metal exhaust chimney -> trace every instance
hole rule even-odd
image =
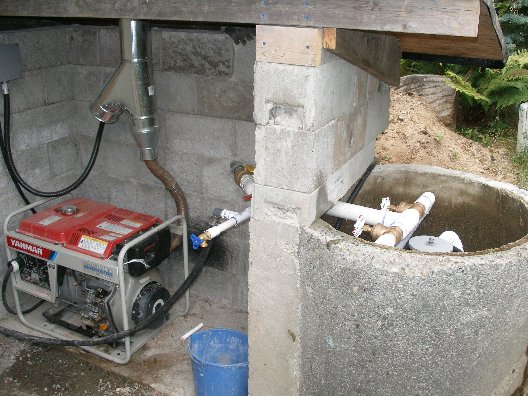
[[[153,160],[157,158],[156,146],[158,141],[159,127],[157,119],[157,113],[151,53],[150,23],[146,21],[123,19],[120,22],[121,48],[121,63],[103,89],[98,98],[91,106],[91,111],[95,118],[106,123],[115,123],[123,111],[129,114],[132,118],[132,133],[139,147],[142,160]]]

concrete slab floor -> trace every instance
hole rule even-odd
[[[237,311],[209,300],[191,296],[191,311],[183,317],[175,318],[165,325],[160,334],[150,341],[132,357],[128,365],[118,365],[76,348],[42,347],[18,341],[0,336],[0,395],[58,395],[165,395],[188,396],[194,395],[194,389],[190,359],[187,354],[187,343],[180,340],[181,336],[200,323],[204,322],[204,328],[219,327],[227,327],[247,332],[247,312]],[[28,332],[17,320],[12,317],[0,321],[0,325]]]

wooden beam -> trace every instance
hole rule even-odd
[[[476,38],[467,38],[432,35],[427,36],[415,34],[397,34],[403,52],[436,55],[444,55],[456,57],[505,61],[507,57],[506,47],[503,36],[494,7],[490,0],[481,1],[479,30]]]
[[[342,29],[326,28],[324,32],[324,48],[373,75],[383,81],[393,86],[399,86],[400,70],[401,50],[398,40],[393,36],[388,34],[364,32]]]
[[[0,0],[0,16],[67,17],[98,18],[132,18],[139,19],[229,23],[243,24],[318,27],[330,26],[340,28],[373,31],[414,33],[474,37],[478,34],[479,0],[302,0],[176,0],[114,0],[110,1],[92,0]]]
[[[313,66],[320,66],[323,49],[323,29],[311,28],[300,28],[273,26],[267,26],[257,25],[256,30],[256,60],[274,63],[281,63],[294,65]]]

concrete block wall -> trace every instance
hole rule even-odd
[[[186,31],[152,28],[153,57],[161,131],[158,145],[160,163],[174,175],[186,194],[191,212],[191,228],[201,231],[215,206],[240,211],[249,205],[241,199],[243,192],[233,181],[228,166],[233,159],[254,163],[253,83],[254,45],[235,45],[230,37],[220,32]],[[0,42],[20,43],[24,74],[22,79],[12,83],[13,140],[21,170],[31,182],[39,182],[46,188],[73,180],[84,167],[91,153],[98,123],[90,114],[89,107],[121,60],[118,27],[66,26],[61,27],[0,33]],[[139,159],[137,147],[129,131],[130,119],[124,114],[117,123],[106,126],[97,162],[91,175],[74,194],[108,202],[133,210],[167,218],[176,212],[172,199],[158,180],[153,177]],[[219,239],[210,264],[193,287],[192,292],[247,311],[248,225],[242,225]],[[18,205],[15,189],[3,188],[0,197],[0,212],[5,214]],[[178,268],[174,274],[170,270],[168,275],[174,286],[182,281]],[[4,167],[0,167],[0,186],[8,185]]]
[[[298,254],[304,247],[299,235],[304,227],[308,227],[345,194],[373,160],[375,137],[388,126],[389,90],[386,85],[364,71],[336,57],[329,56],[323,65],[316,67],[260,62],[255,65],[255,82],[256,160],[255,187],[250,228],[249,310],[250,370],[249,381],[250,393],[257,395],[294,395],[300,392],[301,380],[302,344],[302,331],[304,320],[301,311],[300,279],[305,270]]]
[[[10,82],[11,120],[11,142],[14,160],[19,172],[26,181],[37,188],[48,191],[72,182],[80,169],[80,163],[76,160],[79,156],[79,148],[75,126],[70,116],[74,111],[71,92],[71,75],[67,57],[68,51],[68,38],[59,30],[48,30],[0,32],[0,43],[18,43],[21,51],[22,73],[21,79]],[[3,161],[0,170],[0,212],[3,219],[11,212],[25,205],[12,183]],[[0,245],[2,261],[5,261],[5,246],[3,236]],[[4,110],[3,101],[0,107],[1,124],[4,128],[3,116]],[[6,265],[0,265],[0,278],[4,276]],[[26,194],[31,201],[37,200],[30,194]],[[4,314],[4,307],[0,306],[0,315]],[[54,47],[62,49],[55,54]],[[59,86],[53,81],[60,81]]]

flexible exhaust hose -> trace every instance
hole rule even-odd
[[[104,128],[104,122],[100,122],[94,146],[90,158],[86,167],[78,179],[69,186],[60,190],[51,192],[46,192],[38,190],[29,185],[20,175],[14,163],[11,149],[9,121],[10,115],[10,101],[9,94],[4,94],[4,116],[6,121],[4,127],[5,143],[5,152],[7,159],[7,165],[17,182],[21,186],[27,191],[36,196],[49,198],[54,197],[59,197],[67,194],[79,187],[83,183],[90,173],[96,161]]]
[[[151,173],[162,182],[173,198],[175,203],[178,214],[183,216],[187,224],[189,223],[189,214],[187,201],[183,191],[174,178],[165,168],[161,166],[157,160],[144,160],[145,164]],[[174,235],[171,244],[171,252],[178,248],[182,242],[182,235]]]
[[[0,334],[12,337],[22,341],[26,341],[45,345],[68,346],[93,346],[112,343],[133,335],[146,328],[156,321],[167,315],[172,306],[180,299],[196,279],[202,270],[211,252],[214,242],[212,239],[207,247],[202,249],[199,254],[197,262],[190,274],[165,304],[143,322],[132,329],[95,339],[83,340],[68,340],[33,336],[0,326]]]

